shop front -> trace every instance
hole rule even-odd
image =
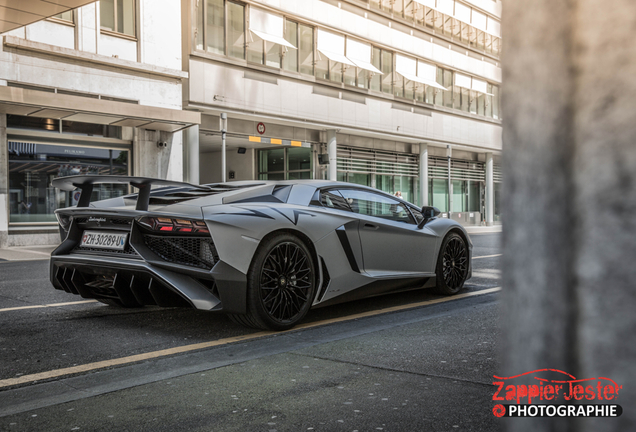
[[[105,175],[139,175],[165,178],[174,159],[173,178],[182,179],[181,155],[182,151],[180,130],[200,124],[200,114],[181,110],[148,106],[132,103],[19,87],[16,83],[9,86],[0,86],[0,247],[59,243],[59,236],[55,214],[56,209],[76,205],[78,198],[78,192],[63,192],[51,187],[51,180],[59,176],[96,174]],[[135,191],[124,185],[101,185],[93,190],[92,200],[112,198]]]
[[[61,191],[51,187],[51,181],[56,177],[75,175],[130,175],[130,158],[131,148],[116,148],[100,145],[76,145],[46,142],[46,140],[36,141],[8,140],[8,202],[10,227],[56,223],[55,209],[76,205],[79,198],[79,191],[71,192]],[[100,185],[93,190],[92,200],[112,198],[128,193],[128,185]]]

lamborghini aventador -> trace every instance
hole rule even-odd
[[[251,181],[198,185],[148,178],[116,176],[71,176],[54,179],[52,185],[65,191],[82,190],[77,206],[56,210],[62,243],[51,255],[50,278],[55,288],[114,306],[131,308],[152,305],[167,307],[180,306],[225,313],[235,322],[251,327],[276,330],[289,329],[302,320],[310,308],[403,290],[429,288],[447,296],[457,293],[471,275],[472,244],[464,227],[449,219],[438,217],[440,211],[433,207],[419,207],[375,189],[354,184],[319,180]],[[94,184],[113,183],[130,185],[138,189],[137,193],[91,202]]]

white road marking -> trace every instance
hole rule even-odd
[[[69,302],[59,303],[40,305],[36,305],[17,307],[8,308],[0,309],[0,312],[5,312],[19,310],[34,309],[39,308],[58,307],[72,305],[90,303],[94,303],[98,300],[84,300],[86,301],[81,301]]]
[[[496,254],[492,255],[482,256],[473,257],[473,259],[489,258],[494,257],[502,256],[504,254]]]

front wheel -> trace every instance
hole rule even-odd
[[[238,323],[252,327],[274,330],[285,330],[291,328],[304,318],[311,306],[316,291],[316,274],[311,254],[307,246],[296,236],[286,233],[280,233],[268,239],[260,245],[254,257],[248,273],[247,302],[248,313],[244,315],[230,315],[231,319]]]
[[[436,286],[435,291],[440,294],[449,295],[455,294],[461,290],[468,275],[469,263],[469,258],[468,249],[465,241],[461,236],[456,233],[450,233],[443,240],[438,259],[436,269]]]

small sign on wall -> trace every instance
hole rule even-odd
[[[256,127],[257,132],[261,135],[262,135],[265,133],[266,129],[265,124],[261,122],[259,122]]]

